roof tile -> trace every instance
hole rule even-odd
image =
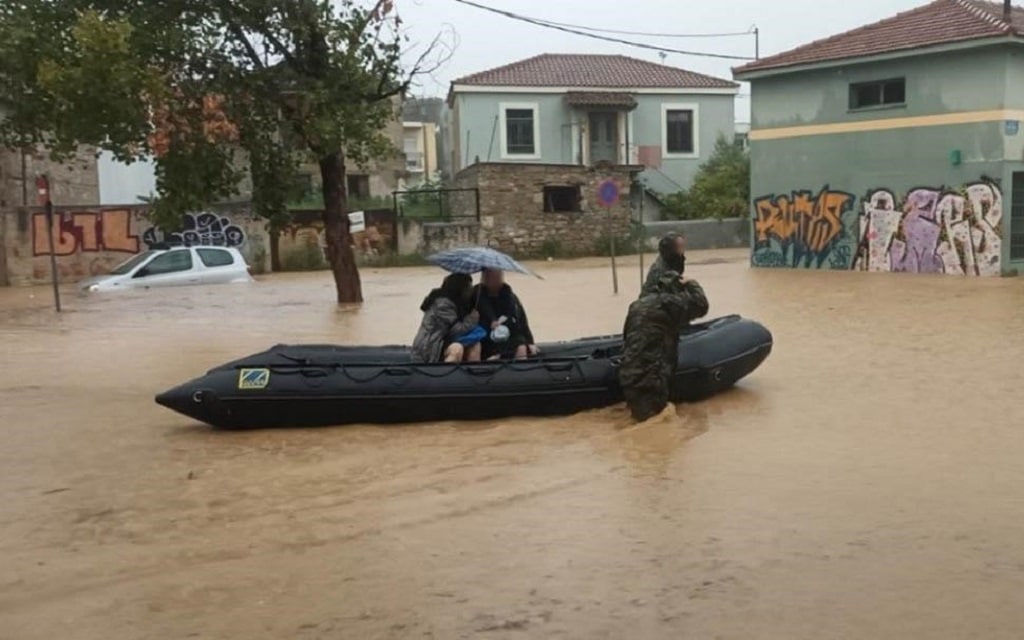
[[[930,3],[862,27],[803,45],[794,49],[761,59],[735,68],[734,74],[739,75],[750,72],[853,58],[986,38],[1024,34],[1024,8],[1013,6],[1009,23],[1004,21],[1002,4],[980,0],[936,0]]]
[[[453,81],[453,85],[541,87],[602,88],[632,89],[651,88],[733,88],[739,86],[731,81],[686,70],[620,55],[578,54],[542,54],[530,58],[463,77]]]

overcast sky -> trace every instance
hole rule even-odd
[[[760,31],[760,52],[763,57],[863,25],[926,3],[930,0],[776,0],[472,0],[479,4],[543,20],[613,30],[682,34],[743,32],[756,24]],[[395,0],[410,37],[409,63],[439,32],[446,43],[456,45],[450,61],[431,77],[420,78],[415,95],[445,96],[451,79],[543,53],[588,53],[621,54],[658,62],[657,52],[611,42],[606,42],[523,23],[451,0]],[[604,34],[613,37],[676,49],[753,57],[754,36],[711,38],[659,38],[640,36]],[[743,62],[669,53],[664,64],[731,79],[731,68]],[[749,122],[748,88],[744,86],[737,101],[737,120]]]

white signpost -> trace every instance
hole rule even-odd
[[[363,211],[355,211],[348,214],[350,225],[349,233],[357,233],[365,231],[365,215]]]

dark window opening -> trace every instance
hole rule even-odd
[[[905,104],[906,97],[905,92],[905,78],[880,81],[850,84],[850,109],[858,109]]]
[[[366,199],[370,198],[370,184],[368,175],[352,174],[346,175],[348,199]]]
[[[579,186],[545,186],[543,189],[543,197],[544,213],[580,212],[581,191]]]
[[[676,153],[694,153],[694,119],[692,110],[666,110],[666,152],[671,154]]]
[[[505,109],[506,151],[508,155],[535,155],[534,124],[534,111],[530,109]]]

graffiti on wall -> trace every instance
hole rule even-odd
[[[155,227],[151,227],[143,233],[142,240],[149,247],[163,242],[180,243],[196,246],[216,246],[239,247],[245,243],[246,239],[244,230],[239,226],[233,223],[228,217],[209,212],[202,212],[193,214],[185,214],[183,218],[183,226],[180,232],[165,232]]]
[[[889,189],[877,189],[869,192],[863,203],[859,224],[859,241],[853,268],[858,270],[957,274],[962,275],[991,276],[1000,274],[1002,195],[997,185],[985,181],[969,184],[958,190],[926,187],[910,189],[901,200]]]
[[[54,214],[53,248],[55,256],[67,256],[83,252],[104,252],[135,253],[139,252],[139,237],[131,231],[132,213],[128,210],[105,210],[97,212],[79,212]],[[51,254],[47,234],[47,218],[45,213],[34,213],[32,219],[33,256],[42,256]]]
[[[821,268],[828,259],[830,268],[846,268],[849,264],[849,247],[841,244],[848,237],[843,215],[853,210],[855,196],[845,192],[833,190],[826,184],[816,195],[810,191],[794,191],[789,194],[763,196],[754,200],[754,247],[752,259],[755,266],[797,266]]]

